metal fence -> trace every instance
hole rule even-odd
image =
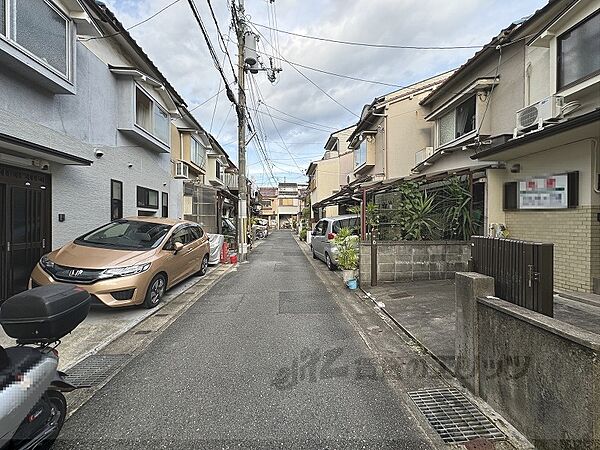
[[[515,304],[548,316],[553,317],[553,244],[546,244],[507,239],[474,236],[472,254],[473,267],[476,272],[493,277],[495,281],[495,292],[496,296]]]

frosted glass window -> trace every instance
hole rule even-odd
[[[163,142],[168,143],[169,141],[169,119],[168,114],[155,104],[154,105],[154,135]]]
[[[147,131],[152,133],[152,117],[151,113],[153,104],[149,97],[140,89],[136,87],[136,114],[135,123]]]
[[[191,161],[195,164],[200,167],[204,167],[205,162],[206,152],[205,148],[196,140],[193,137],[191,140]]]
[[[6,35],[5,16],[5,9],[6,7],[5,0],[0,0],[0,34]]]
[[[574,83],[596,73],[600,72],[600,12],[592,16],[565,33],[558,38],[558,88]]]
[[[66,75],[68,71],[67,67],[68,61],[67,38],[67,21],[56,10],[43,0],[15,0],[15,13],[13,34],[12,38],[20,45],[41,59],[46,63]],[[0,0],[3,4],[6,0]]]
[[[439,144],[442,145],[455,139],[455,109],[453,111],[440,118],[438,121],[439,137]]]
[[[366,139],[361,142],[361,143],[359,147],[354,150],[354,158],[355,168],[357,168],[361,166],[365,163],[366,163],[367,155],[367,143]]]
[[[135,123],[158,139],[165,143],[169,143],[170,125],[170,119],[168,113],[164,111],[161,107],[140,88],[136,86],[135,91],[135,100],[136,108]]]

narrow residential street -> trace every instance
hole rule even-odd
[[[415,449],[436,448],[436,441],[425,430],[426,425],[384,380],[361,376],[360,361],[367,361],[374,356],[338,306],[335,299],[289,232],[281,231],[273,234],[250,255],[250,264],[240,264],[239,270],[228,275],[196,303],[68,420],[55,448],[232,448],[391,448]]]

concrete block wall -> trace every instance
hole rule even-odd
[[[456,273],[456,376],[474,393],[479,396],[527,437],[540,450],[590,450],[600,448],[600,364],[600,336],[560,321],[515,305],[493,296],[493,278],[474,273]]]
[[[454,273],[467,270],[471,249],[470,243],[455,241],[404,241],[384,242],[377,242],[378,276],[378,281],[385,282],[403,282],[448,279],[454,278]],[[360,250],[360,279],[362,283],[371,283],[371,248],[370,243],[361,243]]]
[[[551,211],[516,211],[506,212],[506,223],[511,238],[550,243],[554,243],[554,280],[555,288],[572,291],[593,292],[594,278],[600,277],[600,223],[597,216],[600,212],[600,207],[583,206],[571,209]]]

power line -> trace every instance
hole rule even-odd
[[[307,125],[297,122],[284,118],[276,116],[274,116],[269,112],[265,112],[260,110],[260,109],[248,108],[260,114],[267,115],[271,116],[271,117],[281,121],[287,122],[298,126],[314,130],[326,133],[331,133],[331,130],[334,130],[334,128],[329,127],[329,131],[328,129],[318,128],[313,126]]]
[[[325,74],[341,78],[373,84],[386,86],[396,88],[402,88],[406,86],[381,81],[362,78],[338,73],[329,71],[324,69],[312,66],[304,65],[294,61],[288,60],[287,62],[298,67]],[[261,55],[272,57],[269,53],[261,51],[257,49],[256,52]]]
[[[190,109],[189,108],[189,112],[192,112],[200,107],[204,105],[214,98],[218,95],[225,90],[225,88],[221,88],[218,92],[214,94],[210,97],[206,99],[206,100]]]
[[[233,107],[233,105],[230,105],[230,108],[229,108],[225,118],[216,136],[216,138],[217,140],[224,127],[228,119],[230,114]]]
[[[292,160],[297,167],[301,174],[304,174],[304,169],[301,168],[290,151],[285,142],[273,118],[269,109],[267,108],[268,113],[272,123],[285,149],[290,156]],[[265,103],[257,83],[252,77],[251,80],[251,86],[253,80],[259,100],[262,100],[263,105]]]
[[[238,103],[229,85],[229,83],[225,75],[210,39],[210,38],[194,2],[194,0],[187,0],[193,13],[194,17],[200,28],[212,59],[215,66],[219,72],[224,83],[228,99],[236,106],[236,111],[239,117],[241,113]]]
[[[309,121],[293,115],[280,110],[259,100],[259,103],[266,105],[264,106],[282,114],[309,124],[310,124],[323,128],[329,128],[335,130],[340,129],[338,128]]]
[[[291,62],[296,66],[300,67],[317,72],[334,76],[347,79],[363,82],[374,84],[381,85],[398,88],[402,88],[403,86],[392,83],[388,83],[379,81],[365,79],[357,77],[350,76],[328,71],[326,70],[304,65],[296,62]]]
[[[220,39],[220,41],[223,45],[223,51],[226,55],[229,61],[230,68],[231,68],[235,83],[237,84],[238,82],[233,63],[232,62],[231,57],[228,51],[227,46],[219,25],[214,11],[210,0],[207,0],[207,4],[208,4],[211,15],[216,27],[217,33]]]
[[[129,31],[149,21],[177,3],[182,0],[175,0],[147,18],[125,29],[125,31]],[[84,38],[78,39],[81,41],[86,41],[110,38],[124,33],[124,31],[119,31],[121,32],[116,32],[108,35],[102,36]]]
[[[289,65],[304,78],[324,94],[330,99],[355,117],[359,118],[360,117],[351,110],[341,103],[328,93],[316,83],[301,71],[293,64],[283,56],[281,52],[279,52],[259,30],[255,28],[257,32],[278,55],[284,61]]]
[[[361,42],[340,40],[298,33],[270,27],[269,26],[252,22],[248,22],[254,25],[263,28],[270,29],[281,33],[309,39],[334,43],[348,45],[368,47],[379,48],[404,49],[429,50],[444,50],[479,49],[484,46],[478,45],[452,46],[415,46],[405,45],[383,44],[367,43]]]

